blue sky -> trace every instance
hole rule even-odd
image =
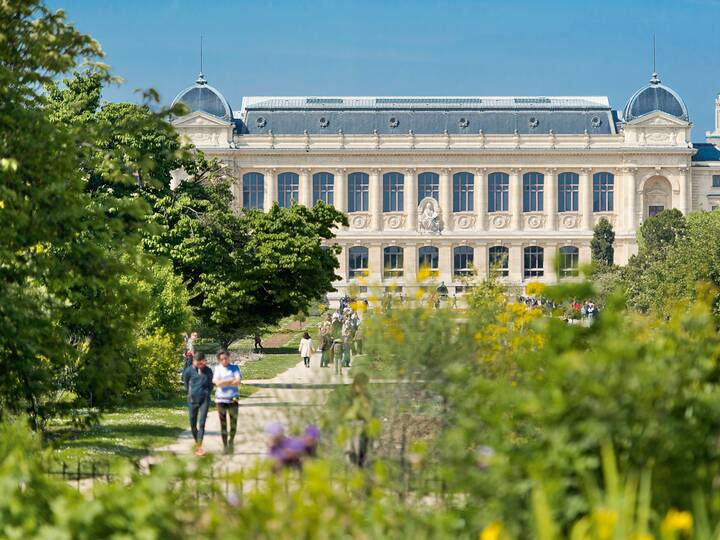
[[[137,100],[136,89],[154,87],[167,102],[195,79],[199,70],[199,35],[204,35],[204,71],[210,84],[222,91],[236,110],[244,95],[608,95],[613,107],[620,110],[634,91],[649,80],[652,69],[652,33],[657,34],[657,66],[662,80],[680,93],[689,108],[695,141],[703,141],[705,131],[713,128],[713,102],[720,89],[720,0],[491,1],[367,0],[266,1],[124,0],[50,0],[50,8],[64,8],[70,20],[101,43],[115,74],[122,76],[126,82],[105,92],[110,100]]]

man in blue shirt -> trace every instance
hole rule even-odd
[[[182,379],[187,392],[190,426],[196,445],[195,455],[201,456],[206,453],[202,445],[205,431],[205,425],[210,402],[210,398],[213,382],[213,372],[208,366],[204,353],[200,352],[193,357],[192,365],[186,367],[182,374]]]
[[[238,366],[230,363],[230,356],[228,352],[223,350],[217,354],[219,364],[215,370],[213,381],[216,387],[216,403],[221,426],[221,435],[225,454],[232,454],[234,450],[234,439],[237,431],[239,388],[241,381],[241,373]],[[228,414],[230,418],[230,432],[228,437],[227,420]]]

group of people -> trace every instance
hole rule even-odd
[[[231,363],[230,355],[227,351],[223,350],[217,353],[218,364],[214,372],[207,364],[206,353],[200,352],[185,356],[191,360],[182,373],[182,378],[187,394],[190,427],[195,443],[195,454],[199,456],[205,455],[203,444],[207,416],[210,406],[213,387],[215,388],[215,401],[221,427],[221,435],[224,453],[232,454],[234,450],[234,440],[236,436],[240,393],[239,388],[243,377],[238,366]]]
[[[363,341],[363,333],[361,321],[359,314],[351,308],[348,301],[341,301],[339,308],[331,314],[326,315],[325,319],[319,325],[319,334],[321,358],[320,367],[329,367],[332,361],[336,374],[340,373],[342,367],[350,367],[353,352],[362,355]],[[305,337],[309,337],[306,332]]]
[[[587,318],[588,322],[592,324],[597,317],[599,313],[597,305],[591,300],[585,301],[582,305],[576,300],[572,300],[570,307],[572,311],[580,315],[581,318]]]

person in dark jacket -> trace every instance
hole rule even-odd
[[[207,415],[210,404],[210,399],[213,382],[213,372],[207,365],[207,361],[204,353],[200,352],[193,357],[193,363],[183,371],[182,377],[187,393],[190,426],[196,445],[195,455],[201,456],[205,454],[203,443]]]

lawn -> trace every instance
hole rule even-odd
[[[184,397],[179,393],[175,399],[166,401],[140,403],[114,409],[102,415],[99,424],[86,429],[76,429],[67,422],[58,422],[49,428],[48,437],[55,449],[54,456],[59,462],[67,462],[70,467],[76,460],[106,463],[112,467],[121,462],[136,461],[148,455],[155,448],[173,443],[187,427],[187,415]]]

